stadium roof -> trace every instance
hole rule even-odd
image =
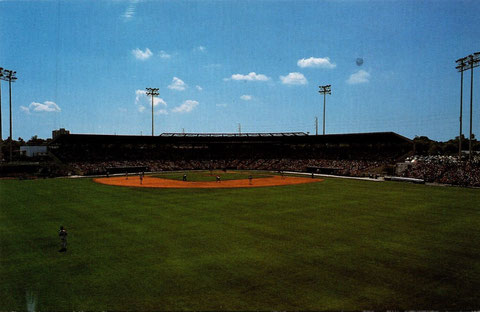
[[[64,134],[60,135],[53,140],[49,145],[68,144],[169,144],[195,144],[232,143],[289,144],[351,144],[355,145],[368,144],[396,144],[413,143],[410,139],[392,132],[360,133],[350,134],[309,135],[302,132],[292,132],[288,133],[247,133],[243,134],[227,133],[164,133],[158,136],[118,135],[71,134]]]
[[[306,132],[288,132],[284,133],[163,133],[159,136],[178,137],[274,137],[297,136],[307,136]]]

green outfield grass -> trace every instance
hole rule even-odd
[[[212,171],[182,171],[151,174],[150,176],[181,181],[183,179],[183,175],[187,173],[187,181],[194,182],[212,182],[216,181],[216,176],[220,176],[222,181],[228,180],[232,180],[247,179],[251,176],[255,179],[260,178],[272,177],[272,174],[264,172],[233,171],[222,171],[214,170]]]
[[[158,189],[119,187],[97,184],[90,179],[48,179],[26,181],[0,180],[0,310],[27,310],[26,299],[34,300],[37,310],[274,310],[405,309],[480,309],[480,190],[451,187],[438,187],[390,182],[380,183],[329,178],[320,183],[264,188],[220,189]],[[69,234],[68,253],[59,253],[58,227],[64,224]]]

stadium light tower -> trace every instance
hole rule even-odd
[[[12,143],[13,139],[12,130],[12,100],[11,83],[16,81],[18,77],[15,77],[16,73],[15,71],[5,69],[1,78],[1,79],[9,82],[9,114],[10,126],[9,130],[10,138],[10,156],[9,160],[12,161]]]
[[[146,93],[147,95],[151,95],[152,99],[152,136],[154,136],[154,96],[158,96],[159,94],[159,88],[146,88],[147,92]]]
[[[456,60],[457,65],[456,68],[461,74],[461,78],[460,99],[460,112],[459,123],[460,127],[459,132],[459,159],[461,159],[462,141],[462,126],[463,106],[463,72],[465,71],[467,57],[465,57],[460,59]]]
[[[473,82],[474,78],[473,73],[473,68],[479,66],[480,58],[480,52],[476,52],[473,54],[469,55],[468,63],[469,67],[471,70],[471,82],[470,103],[470,127],[469,148],[469,161],[471,161],[472,155],[472,126],[473,104]]]
[[[326,98],[326,94],[331,94],[331,85],[326,85],[324,86],[319,86],[320,90],[319,89],[319,93],[324,95],[324,99],[323,114],[323,135],[325,135],[325,116]]]
[[[480,52],[476,52],[456,61],[458,65],[456,67],[461,73],[461,103],[460,113],[462,114],[463,78],[463,71],[470,69],[471,71],[471,81],[470,104],[470,122],[469,143],[469,161],[471,161],[472,155],[472,141],[473,137],[472,133],[473,101],[473,82],[474,78],[473,73],[473,68],[478,67],[480,60]],[[462,120],[462,116],[460,116],[460,135],[459,152],[459,156],[461,156],[461,134]]]

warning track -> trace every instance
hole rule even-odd
[[[218,182],[195,182],[181,181],[169,179],[164,179],[155,177],[145,176],[141,185],[139,176],[129,176],[127,180],[126,177],[97,178],[92,181],[109,185],[133,187],[158,188],[240,188],[263,187],[289,185],[311,183],[324,181],[321,179],[317,179],[298,177],[284,177],[276,176],[254,179],[250,183],[249,179],[229,180]]]

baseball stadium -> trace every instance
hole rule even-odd
[[[480,57],[478,50],[480,1],[326,1],[292,0],[248,1],[176,0],[32,1],[0,1],[0,222],[0,311],[267,311],[480,310],[480,154],[477,75]]]
[[[24,309],[26,296],[44,310],[68,309],[97,310],[107,306],[114,310],[312,310],[412,308],[453,309],[478,307],[478,223],[478,189],[440,186],[435,181],[412,179],[415,183],[386,181],[401,166],[394,166],[415,154],[415,145],[411,140],[392,132],[317,136],[298,133],[212,133],[164,133],[158,136],[89,135],[62,133],[48,144],[48,161],[25,166],[23,175],[0,181],[2,202],[2,262],[1,303],[13,309]],[[59,256],[58,243],[50,232],[61,223],[68,232],[68,249]]]

